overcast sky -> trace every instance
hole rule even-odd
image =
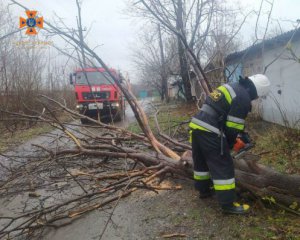
[[[92,29],[88,38],[88,42],[92,47],[99,45],[97,52],[103,60],[111,66],[127,71],[132,71],[131,56],[130,48],[136,45],[135,40],[139,28],[136,20],[133,20],[123,14],[126,0],[83,0],[82,11],[83,25],[89,27],[92,23]],[[18,1],[30,9],[39,11],[39,13],[43,18],[52,23],[55,18],[54,13],[63,18],[65,23],[70,26],[75,26],[77,13],[75,0],[20,0]],[[274,0],[274,6],[272,14],[272,18],[279,19],[284,30],[288,30],[292,29],[292,23],[286,20],[293,20],[300,19],[300,0]],[[245,10],[254,9],[258,11],[261,0],[240,0],[241,4]],[[244,30],[245,35],[254,35],[253,31],[255,22],[254,18],[248,20]],[[10,7],[17,16],[25,16],[24,10],[17,6]],[[265,13],[269,8],[266,2],[264,6]],[[264,24],[265,20],[263,15],[260,24]],[[5,4],[9,4],[11,0],[3,0]],[[238,0],[227,0],[230,2],[235,2]],[[16,20],[16,27],[19,21]]]

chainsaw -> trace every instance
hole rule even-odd
[[[237,159],[244,155],[245,153],[255,146],[255,144],[253,143],[247,143],[246,146],[239,151],[237,152],[235,152],[231,154],[234,159]]]
[[[240,134],[239,134],[237,138],[239,138],[244,143],[244,147],[239,150],[238,152],[234,152],[231,154],[234,159],[237,159],[244,155],[244,154],[255,146],[255,144],[250,137],[248,133],[244,132]]]

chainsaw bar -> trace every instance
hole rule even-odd
[[[234,159],[238,159],[239,158],[252,148],[254,147],[254,144],[253,143],[250,143],[246,144],[246,146],[238,152],[233,154],[232,155],[232,156]]]

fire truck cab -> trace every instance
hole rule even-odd
[[[108,117],[112,121],[120,121],[123,119],[125,112],[125,108],[124,99],[121,91],[110,75],[106,72],[104,68],[85,68],[83,69],[77,69],[74,73],[70,74],[70,82],[74,87],[77,104],[76,108],[78,109],[79,113],[85,115],[89,117],[94,118],[101,120]],[[121,81],[120,77],[117,73],[115,69],[109,69],[110,73],[117,79]],[[85,118],[81,118],[81,122],[85,123],[89,122]]]

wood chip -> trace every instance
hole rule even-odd
[[[187,237],[187,235],[185,234],[178,233],[175,233],[171,234],[165,234],[160,237],[166,238],[181,237]]]

